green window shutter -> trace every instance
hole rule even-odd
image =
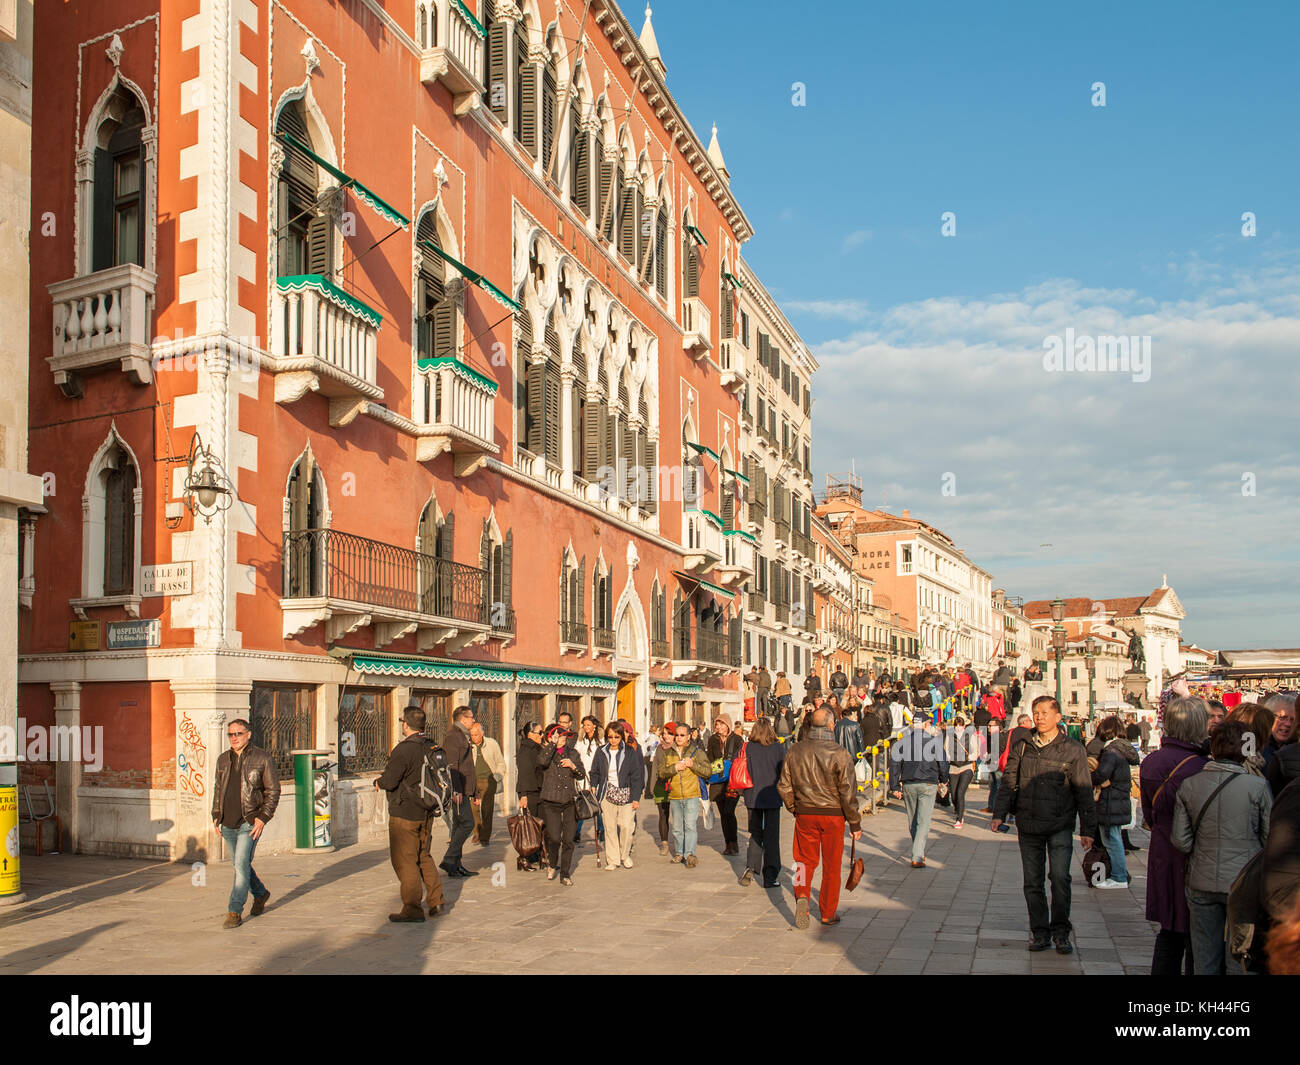
[[[634,469],[636,462],[636,433],[630,428],[625,414],[621,423],[621,439],[622,453],[625,463],[625,469],[619,479],[619,488],[620,496],[625,499],[631,499],[630,489],[634,488]]]
[[[542,153],[541,157],[544,166],[549,166],[556,134],[557,82],[554,63],[551,62],[542,67]]]
[[[527,449],[528,392],[527,387],[527,379],[528,355],[531,350],[532,336],[530,315],[526,312],[515,315],[518,326],[515,357],[515,387],[516,443]]]
[[[114,172],[112,155],[104,149],[96,148],[94,154],[94,177],[92,209],[93,227],[92,250],[92,271],[98,271],[111,267],[114,263]]]
[[[606,404],[602,404],[606,411],[605,423],[603,464],[617,471],[618,449],[618,415],[611,412]]]
[[[498,593],[508,610],[512,604],[513,533],[510,529],[506,534],[502,550],[501,583]]]
[[[488,28],[487,73],[484,100],[494,115],[504,124],[508,118],[507,59],[507,25],[503,22],[494,21],[493,0],[485,0],[485,16],[492,20]]]
[[[646,464],[648,471],[648,480],[649,498],[645,505],[647,511],[652,514],[657,512],[658,488],[657,441],[646,439]]]
[[[667,266],[668,226],[666,214],[662,210],[657,214],[655,234],[654,268],[656,289],[661,296],[666,297],[666,274]]]
[[[633,216],[634,199],[632,190],[625,186],[625,175],[621,166],[617,171],[617,190],[619,211],[618,228],[618,248],[620,256],[626,261],[631,262],[635,261],[636,231]]]
[[[526,449],[535,455],[543,455],[545,448],[544,426],[545,422],[545,389],[546,363],[529,363],[527,367],[527,386]]]
[[[537,70],[529,60],[527,34],[522,25],[517,25],[516,30],[517,94],[515,136],[533,158],[537,158]]]
[[[545,453],[547,460],[557,467],[561,465],[561,400],[562,394],[561,377],[558,363],[553,360],[548,360],[545,366],[545,390],[544,439]]]
[[[603,426],[605,415],[605,401],[588,400],[583,409],[584,424],[583,431],[582,476],[589,481],[595,481],[603,464]]]
[[[605,159],[603,137],[598,135],[595,142],[596,162],[598,174],[596,218],[606,239],[612,239],[614,222],[614,211],[611,203],[613,175],[613,164]]]
[[[646,232],[646,221],[644,217],[644,194],[639,184],[634,188],[633,199],[634,254],[633,262],[639,276],[646,278],[650,274],[642,272],[641,264],[645,259],[645,252],[648,242],[648,236]]]
[[[590,212],[590,164],[589,141],[587,134],[581,130],[580,119],[581,111],[576,101],[571,108],[571,156],[573,163],[573,173],[571,187],[572,203],[584,216]]]
[[[328,211],[324,211],[312,218],[308,225],[308,253],[307,274],[331,275],[333,271],[333,221]]]

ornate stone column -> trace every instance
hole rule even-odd
[[[60,819],[63,837],[60,841],[60,849],[66,853],[76,853],[79,848],[80,834],[79,807],[79,792],[83,775],[83,767],[80,761],[55,761],[55,813]],[[71,734],[67,730],[73,730],[80,736],[81,724],[81,711],[80,698],[82,686],[79,681],[57,681],[50,684],[54,699],[56,736]],[[52,741],[50,755],[52,760],[56,759],[58,744]]]

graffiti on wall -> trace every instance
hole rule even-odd
[[[178,800],[182,809],[188,812],[202,812],[204,805],[203,799],[206,789],[205,777],[207,758],[207,747],[194,723],[186,711],[178,727],[177,786]]]

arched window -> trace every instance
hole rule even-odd
[[[91,270],[97,271],[128,263],[144,266],[144,191],[146,187],[145,158],[142,141],[145,119],[144,109],[133,93],[120,85],[108,101],[98,130],[94,158],[92,217]]]
[[[104,596],[128,594],[134,593],[135,575],[135,496],[137,485],[137,474],[134,466],[124,449],[119,445],[114,447],[106,457],[103,473],[105,504],[104,545]]]
[[[613,196],[614,166],[612,161],[605,159],[605,138],[602,124],[597,127],[594,153],[598,171],[596,218],[598,227],[604,238],[612,242],[614,233],[615,215]]]
[[[320,194],[318,169],[314,160],[292,144],[281,142],[285,153],[277,187],[277,270],[280,277],[309,274],[326,276],[333,273],[333,222],[331,210],[317,208]],[[285,104],[276,123],[276,132],[287,134],[314,151],[301,101],[293,100]]]
[[[699,294],[699,261],[698,250],[689,229],[690,225],[689,216],[684,215],[682,230],[682,292],[683,298],[696,298]]]
[[[494,528],[491,521],[484,519],[480,544],[480,567],[485,573],[484,602],[486,606],[488,622],[495,631],[513,632],[512,602],[513,530],[508,531],[503,539]]]
[[[625,170],[620,163],[616,172],[616,190],[619,196],[618,207],[618,250],[621,257],[628,263],[635,263],[638,227],[635,221],[636,196],[633,188],[626,184]]]
[[[588,463],[586,454],[587,436],[587,409],[588,405],[585,357],[579,349],[572,357],[574,376],[572,384],[571,417],[572,451],[574,470],[580,476],[587,478]]]
[[[418,547],[420,555],[420,613],[444,617],[454,617],[454,595],[455,587],[453,571],[454,553],[454,514],[442,515],[434,500],[430,500],[423,509],[418,527]]]
[[[288,482],[287,532],[285,558],[284,593],[285,598],[314,597],[324,595],[324,532],[323,528],[324,494],[322,481],[312,453],[308,450],[294,465]]]
[[[560,593],[561,639],[563,643],[586,646],[587,640],[585,620],[585,601],[583,593],[585,582],[586,561],[584,556],[580,564],[570,549],[566,549],[562,557]]]
[[[581,102],[575,92],[569,109],[571,170],[569,190],[571,202],[575,209],[585,216],[590,213],[590,145],[588,134],[582,129],[581,118]]]
[[[728,271],[727,264],[724,260],[720,296],[720,339],[731,339],[734,335],[734,289],[730,280],[726,275]]]
[[[516,444],[534,453],[534,435],[540,431],[541,405],[533,406],[532,399],[530,358],[533,342],[531,316],[526,309],[515,314],[517,333],[515,379]]]
[[[455,299],[447,297],[446,284],[446,264],[442,257],[425,244],[443,247],[437,231],[435,212],[429,209],[423,215],[417,227],[417,252],[420,264],[415,303],[417,318],[417,356],[422,360],[457,354],[457,307]],[[425,404],[425,420],[430,420],[430,406]]]
[[[525,19],[515,25],[515,77],[516,83],[514,125],[514,137],[533,158],[537,159],[537,72],[529,57],[528,25]]]

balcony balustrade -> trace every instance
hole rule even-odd
[[[125,264],[46,286],[53,301],[53,352],[46,360],[52,371],[56,385],[70,398],[82,395],[82,374],[116,362],[136,385],[148,385],[152,380],[152,312],[157,274],[134,264]]]
[[[416,32],[421,51],[420,62],[420,80],[426,84],[443,83],[453,97],[453,109],[456,115],[465,115],[479,106],[484,88],[486,31],[461,0],[422,0],[416,8]]]
[[[499,448],[493,441],[494,431],[493,412],[497,386],[495,382],[451,356],[420,361],[420,370],[429,375],[429,421],[418,430],[417,457],[418,461],[430,461],[446,451],[454,454],[455,476],[468,476],[477,470],[489,457],[499,454]]]
[[[699,297],[688,297],[683,300],[683,350],[696,359],[704,357],[711,348],[711,321],[709,308]]]

